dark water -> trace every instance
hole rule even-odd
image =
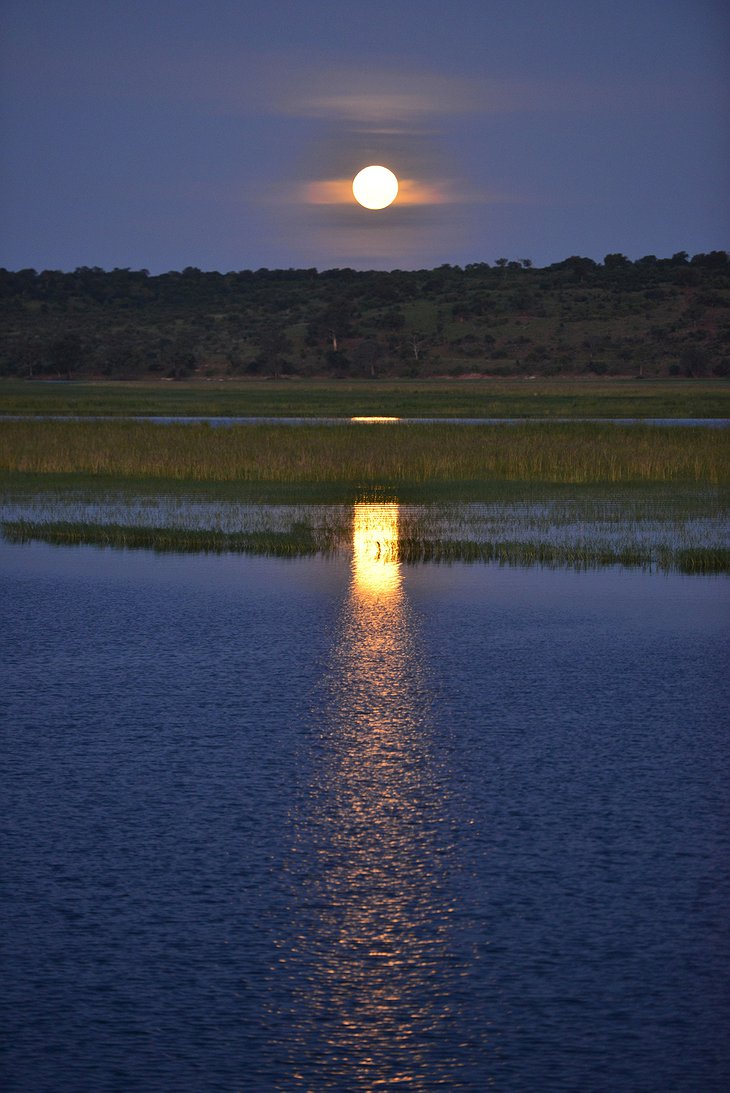
[[[614,569],[588,573],[459,565],[400,568],[383,555],[357,558],[353,560],[278,560],[2,545],[4,953],[5,1089],[11,1091],[466,1090],[724,1090],[730,1078],[728,972],[728,583],[724,579],[657,575]]]

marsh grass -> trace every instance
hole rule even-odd
[[[493,562],[518,565],[559,565],[583,568],[607,565],[637,566],[690,573],[722,573],[730,570],[726,491],[707,492],[702,498],[686,496],[681,500],[657,499],[655,489],[625,500],[600,498],[398,504],[398,559],[405,563],[434,562]],[[15,542],[38,540],[61,545],[81,544],[157,551],[265,554],[278,557],[347,554],[352,550],[354,513],[364,505],[372,506],[377,521],[378,502],[369,497],[353,504],[254,504],[201,496],[130,497],[117,493],[72,496],[50,492],[5,497],[2,509],[4,537]],[[395,498],[389,499],[387,509],[391,512]]]
[[[273,530],[246,532],[231,532],[209,529],[144,527],[115,524],[92,524],[76,522],[36,522],[22,521],[4,521],[2,528],[5,539],[15,543],[39,541],[62,546],[87,545],[128,549],[145,549],[163,553],[236,553],[293,558],[317,554],[329,555],[349,549],[350,525],[315,528],[306,522],[295,523],[288,531]],[[634,543],[615,547],[588,541],[569,543],[534,540],[492,540],[484,541],[407,535],[399,538],[396,550],[396,559],[403,564],[476,562],[518,566],[543,566],[588,569],[614,565],[697,574],[718,574],[730,572],[730,549],[717,546],[673,549],[665,544],[652,548]]]
[[[634,546],[615,549],[608,547],[594,547],[586,544],[562,545],[549,542],[513,541],[478,542],[459,540],[432,541],[403,539],[398,544],[399,560],[406,563],[429,562],[490,562],[518,566],[543,566],[588,569],[618,565],[623,567],[653,569],[668,572],[675,571],[685,573],[730,573],[730,551],[722,548],[697,548],[675,551],[668,549],[651,550]]]
[[[210,529],[147,527],[113,524],[90,524],[70,522],[33,523],[24,521],[6,522],[2,525],[4,536],[11,542],[41,541],[59,545],[88,545],[129,549],[149,549],[163,553],[238,553],[284,557],[297,557],[328,552],[321,536],[317,541],[307,527],[294,527],[288,532],[277,531],[223,532]]]
[[[396,489],[406,485],[485,481],[508,481],[570,483],[685,482],[724,483],[730,479],[730,434],[725,430],[609,424],[423,425],[237,426],[221,429],[202,424],[155,424],[142,422],[44,421],[25,420],[0,423],[0,471],[27,474],[73,474],[211,482],[334,484],[356,488]]]
[[[724,430],[606,424],[438,425],[241,426],[219,429],[204,425],[127,422],[6,421],[0,425],[0,471],[4,472],[2,516],[6,539],[172,551],[238,552],[287,557],[352,550],[352,502],[399,501],[399,557],[404,563],[473,561],[582,567],[619,564],[700,573],[728,573],[727,523],[730,435]]]

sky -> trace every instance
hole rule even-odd
[[[303,268],[408,269],[525,258],[540,267],[577,254],[598,260],[615,251],[633,258],[730,249],[730,6],[721,0],[299,0],[6,0],[0,10],[0,265],[10,269],[133,268],[158,273],[192,266],[205,270]],[[351,179],[371,162],[390,167],[401,181],[397,202],[382,211],[363,210],[352,198]]]

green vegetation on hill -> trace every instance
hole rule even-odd
[[[216,273],[190,268],[153,277],[144,270],[81,268],[72,273],[0,270],[0,375],[19,377],[181,378],[186,377],[335,377],[348,379],[386,377],[595,375],[720,377],[730,375],[730,260],[724,250],[689,257],[683,252],[662,260],[650,255],[633,263],[620,254],[607,255],[602,263],[575,256],[541,270],[514,260],[415,271],[267,270]]]

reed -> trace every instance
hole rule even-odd
[[[654,548],[632,543],[613,548],[604,544],[586,542],[570,544],[530,540],[500,540],[486,541],[409,536],[400,538],[396,548],[396,559],[405,564],[432,563],[497,563],[502,565],[563,567],[582,569],[616,566],[693,574],[722,574],[730,572],[730,549],[719,547],[671,548],[666,545]],[[293,558],[349,550],[349,540],[343,529],[314,528],[303,521],[287,531],[227,532],[205,529],[144,527],[114,524],[106,525],[58,521],[7,521],[1,526],[5,539],[17,543],[40,541],[61,546],[88,545],[129,549],[145,549],[163,553],[237,553]]]
[[[163,553],[240,553],[284,557],[297,557],[327,552],[324,543],[316,540],[305,528],[284,532],[270,531],[231,533],[185,528],[169,528],[91,524],[72,522],[43,522],[9,521],[2,524],[3,534],[8,541],[17,543],[40,541],[58,545],[88,545],[129,549],[149,549]]]
[[[727,430],[585,423],[500,425],[357,425],[309,426],[264,425],[217,428],[202,424],[155,424],[144,422],[47,421],[25,420],[0,423],[0,471],[30,474],[76,474],[185,481],[325,484],[339,483],[360,488],[397,487],[405,484],[492,481],[574,483],[683,482],[727,483],[730,478],[730,434]]]
[[[619,565],[628,568],[640,568],[701,574],[724,573],[730,572],[730,550],[719,548],[697,548],[673,551],[667,548],[656,550],[632,546],[616,549],[585,544],[567,545],[545,542],[523,541],[500,541],[486,542],[455,540],[401,540],[398,545],[399,560],[407,563],[428,562],[495,562],[502,564],[521,566],[537,565],[585,569]]]

